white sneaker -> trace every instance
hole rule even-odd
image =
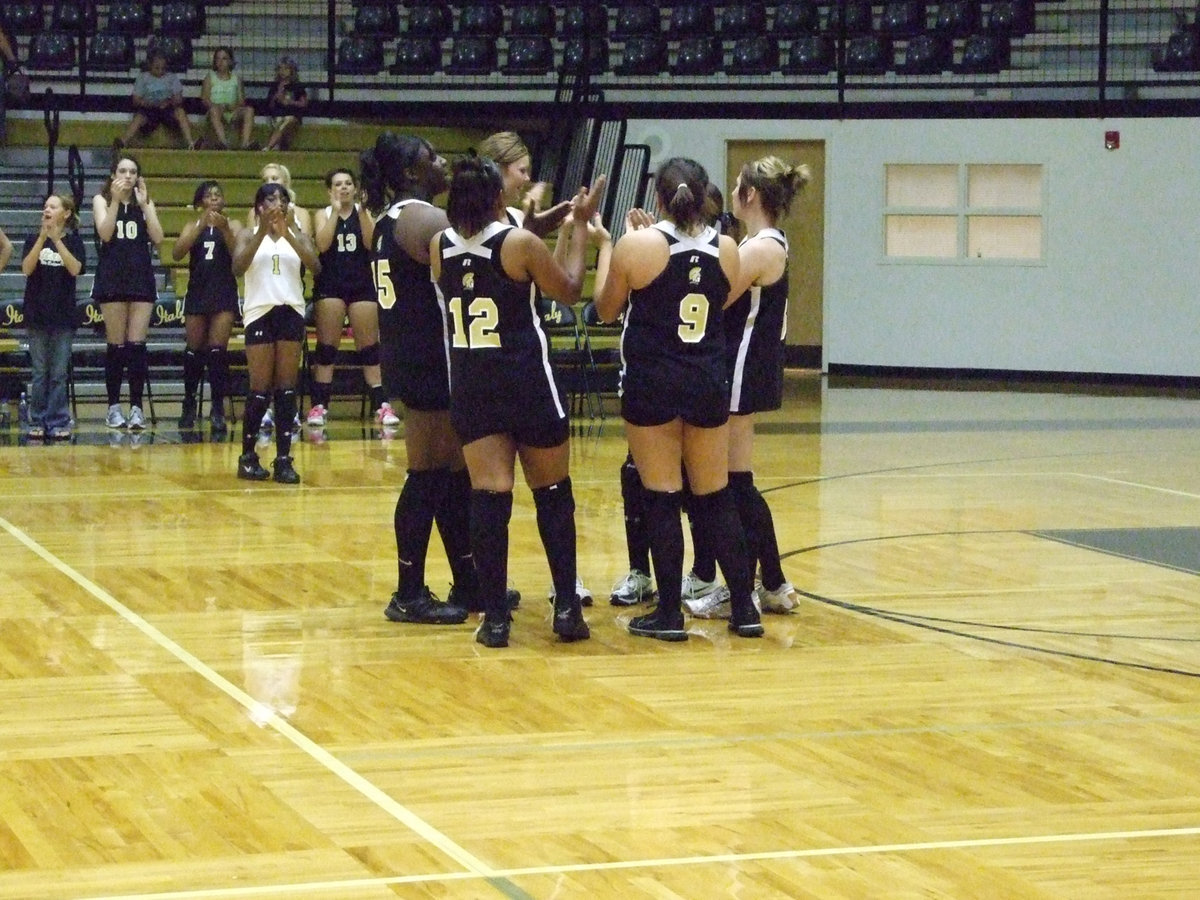
[[[593,605],[593,595],[591,591],[585,587],[581,579],[577,575],[576,584],[576,593],[580,600],[582,606],[589,607]],[[549,602],[553,604],[555,600],[556,594],[553,584],[552,584],[549,591],[548,598]]]
[[[793,611],[799,606],[800,596],[790,582],[784,581],[776,590],[767,590],[761,583],[755,586],[754,597],[757,605],[759,605],[762,611],[770,613],[786,614]]]
[[[130,430],[142,430],[145,426],[145,420],[140,406],[131,406],[129,415],[127,425]]]
[[[109,407],[105,422],[106,426],[110,428],[122,428],[126,426],[127,420],[122,412],[119,404],[112,404]]]
[[[395,426],[400,424],[400,419],[392,406],[389,402],[385,401],[376,412],[375,417],[375,421],[382,426]]]
[[[650,576],[638,569],[633,569],[614,585],[610,597],[610,604],[616,606],[632,606],[651,599],[655,593]]]
[[[310,427],[322,427],[326,425],[327,410],[322,404],[315,404],[309,411],[306,418],[306,425]]]
[[[682,603],[693,617],[707,619],[728,619],[731,614],[731,594],[727,586],[713,582],[711,590],[699,596],[687,593],[686,588],[682,596]]]

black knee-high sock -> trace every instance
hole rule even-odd
[[[144,390],[149,375],[147,346],[145,342],[130,342],[125,345],[130,393],[130,400],[131,406],[141,407]]]
[[[278,457],[289,457],[292,438],[292,428],[297,408],[296,391],[292,388],[287,388],[274,391],[274,404],[276,416],[275,439]]]
[[[425,565],[435,514],[440,498],[445,493],[446,471],[441,469],[426,470],[409,470],[395,508],[394,525],[397,549],[398,571],[397,589],[401,599],[414,599],[425,585]]]
[[[734,495],[735,504],[744,528],[752,577],[753,579],[756,562],[762,567],[762,578],[764,585],[771,589],[779,588],[784,579],[772,514],[768,505],[754,484],[752,472],[729,472],[729,486]]]
[[[451,568],[454,585],[470,596],[477,594],[478,582],[471,548],[470,523],[471,493],[470,477],[466,468],[458,471],[445,471],[444,488],[439,498],[435,514],[435,521]]]
[[[479,594],[486,614],[490,619],[508,615],[507,592],[507,565],[509,530],[513,499],[512,492],[496,492],[481,490],[471,490],[471,536],[474,559],[479,581]]]
[[[371,385],[367,384],[371,411],[374,412],[380,408],[387,398],[382,385]]]
[[[567,477],[555,484],[536,489],[532,492],[535,505],[538,529],[550,569],[556,597],[565,601],[576,596],[577,551],[577,538],[574,514],[575,508],[571,479]]]
[[[224,415],[224,400],[227,395],[229,374],[228,350],[223,346],[213,346],[208,349],[206,355],[211,397],[211,410]]]
[[[121,386],[124,376],[126,361],[125,344],[107,343],[106,347],[104,364],[107,401],[110,406],[119,403]]]
[[[311,386],[311,397],[313,405],[320,405],[328,408],[331,402],[332,386],[332,382],[318,382],[314,381]]]
[[[254,450],[257,434],[270,403],[270,399],[265,392],[250,392],[247,396],[243,414],[243,434],[242,449],[243,453],[248,453]]]
[[[620,469],[620,479],[628,557],[630,568],[649,574],[650,568],[649,545],[644,521],[645,507],[645,490],[630,453]]]
[[[737,512],[731,490],[727,486],[713,493],[693,496],[693,508],[696,518],[696,530],[703,533],[706,545],[712,548],[731,595],[731,603],[735,613],[751,601],[750,596],[753,584],[743,528]]]
[[[691,568],[697,577],[703,581],[712,582],[716,577],[716,558],[712,548],[706,544],[706,536],[704,530],[696,527],[696,513],[693,501],[693,496],[685,469],[683,473],[684,492],[683,497],[683,508],[687,515],[693,546],[693,564]]]
[[[682,498],[680,492],[661,492],[646,489],[645,519],[647,535],[659,597],[659,606],[668,612],[680,610],[682,573],[684,553],[683,531],[680,516]]]
[[[199,351],[189,347],[185,349],[183,365],[184,391],[184,403],[195,404],[199,387],[203,374],[205,358]]]

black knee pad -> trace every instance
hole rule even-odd
[[[336,344],[317,343],[311,357],[313,364],[322,366],[333,365],[336,360],[338,349]]]
[[[378,342],[370,345],[362,347],[358,352],[358,361],[361,366],[375,366],[380,364],[380,348]]]

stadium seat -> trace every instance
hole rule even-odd
[[[778,37],[793,37],[818,33],[820,29],[820,19],[817,4],[808,0],[792,0],[792,2],[784,2],[776,4],[773,26],[773,33]]]
[[[428,2],[410,6],[408,11],[407,28],[407,35],[412,37],[445,38],[451,33],[452,15],[449,7],[443,2],[436,2]]]
[[[670,13],[668,34],[671,39],[681,39],[691,36],[709,36],[715,34],[715,18],[713,6],[706,0],[690,0],[690,2],[674,4]]]
[[[951,0],[951,2],[943,2],[939,4],[935,28],[937,32],[953,37],[965,38],[980,31],[981,25],[981,14],[979,0]]]
[[[666,54],[666,41],[658,34],[651,36],[630,37],[625,40],[621,63],[616,70],[618,74],[639,75],[648,75],[657,74],[665,70]]]
[[[967,39],[961,61],[954,69],[955,72],[966,74],[996,74],[1008,67],[1010,52],[1008,37],[991,33],[972,35]]]
[[[396,4],[388,2],[376,2],[362,5],[355,10],[353,30],[354,34],[381,39],[388,39],[396,37],[400,33],[399,17]]]
[[[843,0],[842,3],[831,5],[826,24],[826,31],[836,35],[844,28],[846,36],[867,35],[873,30],[873,18],[872,3],[857,0]]]
[[[1200,43],[1195,28],[1187,28],[1176,31],[1169,36],[1166,45],[1154,54],[1153,67],[1156,72],[1191,72],[1200,71]]]
[[[0,6],[0,20],[3,24],[5,30],[10,36],[21,35],[36,35],[44,29],[44,4],[40,2],[30,2],[30,0],[6,0]]]
[[[521,35],[508,38],[508,52],[504,72],[512,74],[545,74],[551,71],[554,65],[554,52],[550,37],[533,35]]]
[[[836,55],[834,41],[826,34],[800,36],[793,39],[788,52],[787,58],[782,67],[784,72],[795,74],[809,74],[820,75],[832,73],[836,65]]]
[[[897,66],[896,71],[903,74],[935,74],[950,70],[953,63],[953,46],[952,39],[949,35],[933,32],[914,36],[907,42],[904,61]]]
[[[726,4],[721,17],[720,32],[723,37],[734,39],[766,34],[766,5],[761,2],[744,2],[738,3]]]
[[[495,40],[489,36],[481,35],[459,35],[454,39],[451,50],[451,58],[447,71],[453,74],[468,75],[480,75],[489,74],[497,70],[497,48]]]
[[[607,71],[609,67],[609,46],[606,40],[594,36],[588,41],[587,50],[587,71],[591,74],[599,74]],[[562,71],[569,73],[579,71],[584,62],[584,41],[580,38],[575,38],[567,41],[564,46]]]
[[[198,2],[167,2],[163,4],[160,19],[160,34],[186,37],[192,39],[201,37],[205,29],[205,14],[203,4]]]
[[[503,29],[503,9],[499,4],[492,2],[479,2],[459,6],[458,33],[462,35],[473,35],[493,37],[499,37]]]
[[[390,70],[393,74],[404,75],[426,75],[436,73],[442,66],[442,52],[440,40],[433,38],[401,36],[397,41],[395,60]]]
[[[914,0],[902,0],[902,2],[890,2],[885,5],[879,21],[878,32],[889,37],[909,37],[925,32],[927,13],[925,3]]]
[[[891,67],[893,60],[892,45],[890,39],[877,34],[857,35],[848,40],[846,47],[845,72],[849,75],[878,75],[886,73]]]
[[[585,32],[592,36],[604,35],[608,29],[608,11],[603,3],[586,3],[574,3],[567,6],[564,11],[562,30],[563,36],[567,38],[582,37]]]
[[[97,5],[87,0],[56,0],[51,8],[50,25],[51,30],[71,32],[77,34],[81,31],[88,32],[94,32],[97,28]]]
[[[367,34],[352,34],[342,39],[337,51],[336,72],[340,74],[353,74],[374,75],[380,73],[384,67],[384,54],[382,41],[378,38]]]
[[[739,37],[734,41],[731,53],[731,59],[727,70],[729,74],[743,75],[760,74],[769,74],[779,68],[779,53],[778,44],[775,39],[764,34]]]
[[[510,17],[508,31],[509,35],[522,35],[548,37],[553,37],[555,32],[555,15],[553,6],[549,3],[539,2],[519,2],[514,6]]]
[[[613,31],[613,35],[620,38],[655,36],[661,33],[660,11],[658,5],[646,3],[641,0],[633,0],[633,2],[623,2],[618,8]]]
[[[1002,0],[1002,2],[993,2],[986,22],[986,31],[1011,36],[1021,36],[1031,33],[1034,29],[1034,10],[1032,0]]]
[[[100,32],[92,35],[88,43],[87,60],[90,69],[104,71],[127,71],[136,66],[134,41],[131,35],[118,33]]]
[[[30,69],[41,70],[69,70],[77,67],[75,38],[68,33],[43,31],[31,39],[27,63]]]
[[[150,5],[139,0],[122,0],[122,2],[113,2],[109,4],[107,23],[104,30],[110,33],[124,34],[136,37],[144,37],[151,33],[153,23]]]
[[[722,69],[723,59],[722,46],[719,40],[712,35],[686,37],[679,42],[674,63],[671,67],[672,73],[678,75],[713,75]]]
[[[167,60],[168,71],[184,74],[193,66],[193,50],[191,38],[184,35],[168,34],[159,34],[151,37],[148,47],[162,51]]]

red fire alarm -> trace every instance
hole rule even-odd
[[[1111,130],[1105,132],[1104,141],[1105,150],[1114,150],[1119,149],[1120,143],[1120,135],[1119,131]]]

